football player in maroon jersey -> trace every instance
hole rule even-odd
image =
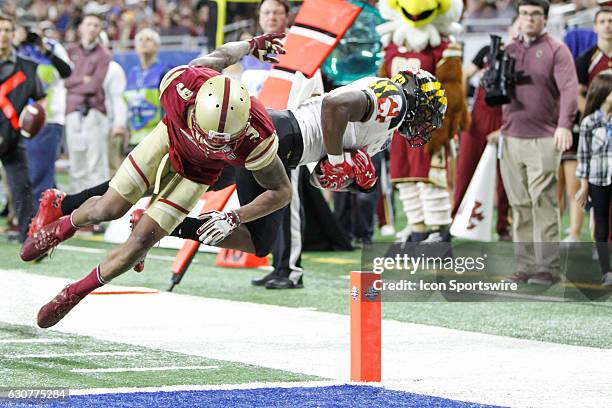
[[[180,224],[201,196],[217,179],[225,166],[243,167],[252,172],[254,178],[265,191],[252,201],[234,211],[223,212],[213,211],[204,216],[206,222],[201,231],[211,246],[227,238],[233,241],[233,247],[253,253],[253,243],[243,223],[258,219],[287,205],[291,196],[291,187],[283,166],[277,155],[278,140],[272,120],[261,103],[249,95],[242,84],[218,72],[250,53],[263,60],[276,61],[274,54],[285,53],[279,40],[284,34],[266,34],[247,41],[229,43],[186,66],[180,66],[166,73],[160,84],[160,101],[165,113],[163,120],[126,158],[104,194],[90,198],[73,212],[47,225],[27,239],[22,246],[21,256],[25,261],[37,259],[74,234],[80,227],[120,218],[152,187],[154,195],[149,207],[133,229],[127,241],[113,249],[86,277],[68,285],[50,302],[41,308],[38,315],[38,325],[43,328],[54,326],[85,296],[131,268],[140,261],[151,247]]]

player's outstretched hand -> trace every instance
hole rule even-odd
[[[250,47],[250,53],[262,62],[278,63],[279,61],[276,55],[285,54],[287,53],[283,46],[281,39],[285,37],[285,33],[272,33],[270,34],[264,34],[248,40]]]
[[[374,188],[378,179],[372,159],[368,153],[361,149],[358,149],[356,153],[352,155],[353,166],[355,175],[355,181],[357,185],[361,190],[368,191]]]
[[[354,170],[352,166],[345,161],[336,165],[332,165],[328,160],[324,160],[320,165],[321,173],[319,180],[321,187],[325,189],[336,191],[342,190],[349,180],[354,177]]]
[[[201,242],[206,245],[216,245],[232,233],[232,231],[240,225],[240,219],[235,211],[219,212],[221,211],[208,211],[197,217],[205,222],[198,228],[197,233]]]

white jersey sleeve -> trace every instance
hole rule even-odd
[[[366,77],[334,90],[331,94],[360,90],[368,96],[372,105],[371,114],[363,122],[349,122],[343,136],[343,146],[345,150],[365,149],[372,156],[385,148],[391,140],[394,132],[401,124],[407,108],[407,103],[401,86],[385,78]],[[318,161],[326,155],[322,132],[321,119],[322,96],[307,101],[297,108],[291,110],[297,120],[302,136],[304,149],[300,165]]]
[[[367,86],[361,87],[371,96],[374,105],[372,115],[363,123],[372,124],[380,124],[387,125],[387,130],[393,130],[399,127],[405,114],[407,103],[401,86],[385,78],[368,78]]]

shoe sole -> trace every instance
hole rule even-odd
[[[281,286],[283,287],[275,286],[266,286],[265,285],[266,289],[274,289],[278,290],[287,289],[300,289],[304,287],[303,284],[297,284],[299,285],[287,286]]]

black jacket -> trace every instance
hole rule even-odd
[[[45,93],[41,82],[37,74],[37,65],[34,61],[18,56],[17,55],[15,64],[11,73],[0,78],[0,157],[9,152],[16,146],[20,138],[19,117],[25,106],[32,100],[36,101],[45,97]]]

